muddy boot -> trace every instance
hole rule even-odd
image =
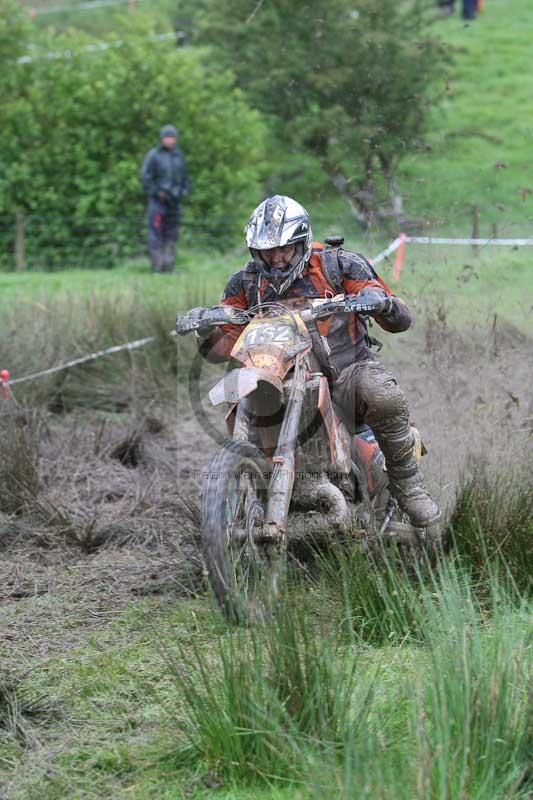
[[[438,537],[437,527],[439,527],[441,517],[439,508],[433,500],[424,484],[423,477],[418,467],[415,452],[415,437],[411,428],[406,425],[403,429],[394,432],[390,431],[385,444],[385,453],[386,465],[389,478],[389,488],[404,513],[408,516],[411,523],[414,527],[427,529],[428,536],[434,534]]]
[[[389,488],[402,510],[408,517],[414,527],[426,530],[429,537],[431,528],[437,538],[441,517],[439,508],[433,500],[424,484],[423,478],[418,466],[416,455],[416,438],[410,425],[406,400],[400,388],[397,384],[389,388],[389,402],[395,402],[395,414],[372,420],[371,425],[385,458],[385,462],[389,480]]]
[[[362,418],[370,425],[385,459],[391,492],[414,527],[427,530],[434,529],[440,519],[440,512],[424,485],[417,463],[415,452],[416,440],[410,425],[408,404],[404,392],[388,369],[378,361],[369,361],[356,364],[346,369],[339,378],[336,398],[340,405],[354,413],[356,418]]]
[[[424,484],[421,472],[417,469],[415,473],[409,477],[394,479],[390,476],[389,488],[403,511],[409,518],[414,527],[427,529],[428,535],[434,534],[438,536],[438,529],[441,518],[440,509],[431,497]]]

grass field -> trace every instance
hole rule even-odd
[[[500,237],[515,236],[519,231],[527,235],[533,219],[533,167],[530,156],[533,139],[533,96],[532,89],[533,59],[529,33],[533,24],[533,6],[526,0],[510,3],[505,0],[489,0],[485,5],[485,12],[467,26],[458,16],[440,20],[437,24],[444,39],[455,47],[455,58],[436,91],[444,100],[434,108],[427,151],[406,158],[402,164],[400,184],[406,193],[408,206],[414,215],[429,216],[449,229],[466,233],[471,230],[470,206],[479,207],[481,234],[489,237],[495,224]]]
[[[469,247],[407,244],[400,282],[393,282],[392,277],[393,256],[375,267],[394,291],[405,299],[415,312],[433,305],[442,305],[453,322],[461,326],[486,319],[494,313],[526,330],[531,327],[533,276],[533,248],[486,246],[477,254]],[[146,259],[130,262],[115,270],[72,270],[50,273],[29,272],[21,274],[0,273],[0,305],[29,309],[36,303],[53,308],[64,296],[79,299],[89,296],[132,295],[140,304],[149,305],[162,303],[169,308],[169,326],[173,324],[173,308],[177,311],[195,305],[217,303],[230,274],[240,268],[248,258],[243,246],[223,255],[212,252],[190,251],[179,256],[177,273],[170,275],[151,275]],[[371,258],[389,243],[382,238],[352,236],[347,237],[347,245]],[[332,224],[322,226],[323,235],[336,226],[334,216]]]
[[[495,563],[485,565],[485,584],[473,583],[468,562],[451,561],[429,580],[414,583],[390,573],[378,578],[362,561],[341,559],[325,565],[314,580],[292,590],[290,609],[266,628],[247,631],[226,630],[206,598],[179,602],[146,600],[133,603],[80,648],[45,661],[29,658],[14,700],[0,694],[0,762],[9,800],[76,798],[203,798],[231,800],[258,798],[430,798],[482,800],[526,799],[530,787],[527,776],[527,684],[530,665],[527,650],[527,606],[510,583],[497,576]]]

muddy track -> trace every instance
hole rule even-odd
[[[209,410],[206,417],[191,406],[186,386],[178,386],[178,405],[153,406],[145,417],[87,412],[41,415],[34,431],[39,458],[37,491],[21,492],[21,508],[0,514],[0,666],[19,668],[83,643],[95,628],[107,623],[138,597],[163,595],[166,602],[174,602],[201,587],[201,569],[195,525],[202,475],[216,446],[208,427],[223,429],[223,413]],[[421,325],[410,336],[388,337],[382,358],[391,367],[408,394],[412,414],[429,449],[424,468],[430,486],[444,507],[452,504],[459,474],[481,460],[493,464],[532,459],[533,406],[528,390],[533,352],[533,340],[507,326],[494,325],[467,335],[451,330],[436,318]],[[210,386],[221,370],[208,369],[202,380]],[[21,418],[17,424],[24,430],[31,423]]]

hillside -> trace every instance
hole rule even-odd
[[[533,25],[533,4],[528,0],[486,0],[484,12],[473,22],[465,25],[458,12],[452,18],[441,18],[436,11],[433,32],[452,48],[452,61],[433,90],[435,101],[431,114],[430,129],[426,141],[418,153],[406,156],[400,167],[398,179],[405,201],[407,219],[423,221],[433,230],[444,227],[465,234],[471,229],[471,206],[478,206],[482,231],[489,235],[496,224],[499,234],[504,236],[526,230],[533,219],[533,166],[531,155],[533,140],[533,49],[530,42]],[[99,0],[93,10],[79,0],[43,0],[37,3],[26,0],[24,5],[42,10],[59,7],[73,10],[50,14],[36,14],[36,31],[47,25],[59,30],[72,27],[103,37],[112,32],[119,33],[128,5],[99,6]],[[165,0],[139,1],[135,8],[156,18],[163,31],[190,21],[179,18],[180,4]],[[328,222],[332,216],[344,218],[343,204],[333,195],[325,180],[319,176],[315,182],[324,203],[305,197],[307,204],[321,217],[325,203],[324,216]],[[310,163],[302,177],[277,181],[276,190],[301,195],[310,193],[309,175],[314,166]],[[286,160],[289,173],[296,166],[289,154],[280,153],[281,159]]]
[[[527,235],[533,218],[533,49],[530,44],[533,27],[533,4],[528,0],[487,0],[484,12],[474,21],[465,25],[459,15],[439,20],[435,26],[442,38],[454,47],[454,62],[435,89],[435,96],[444,98],[433,110],[427,150],[404,160],[400,173],[400,181],[410,213],[429,218],[436,226],[440,224],[464,233],[470,230],[470,206],[479,207],[481,228],[485,235],[490,235],[494,223],[500,236]]]

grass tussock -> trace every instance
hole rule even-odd
[[[494,475],[486,468],[478,467],[470,477],[464,479],[458,491],[455,506],[449,524],[449,535],[452,546],[469,564],[478,578],[483,579],[487,577],[487,571],[498,565],[516,585],[520,592],[531,592],[531,566],[533,554],[533,491],[530,474],[526,467],[519,468],[507,466]]]
[[[210,651],[195,649],[193,655],[173,665],[173,673],[185,705],[184,716],[189,743],[181,755],[208,765],[223,780],[304,784],[316,798],[446,798],[521,798],[527,775],[527,631],[525,611],[499,587],[494,589],[489,603],[477,599],[467,572],[452,560],[423,578],[401,578],[418,601],[408,612],[421,643],[394,640],[395,646],[388,646],[380,632],[379,647],[364,645],[357,625],[347,641],[341,622],[352,613],[359,574],[337,571],[338,607],[328,608],[326,628],[308,592],[266,626],[224,634]],[[377,605],[370,606],[375,632]],[[388,616],[385,600],[381,612]]]
[[[341,654],[336,636],[309,628],[307,618],[299,619],[300,608],[286,608],[266,629],[256,628],[220,638],[213,654],[207,658],[198,648],[181,663],[172,665],[175,680],[186,701],[190,754],[205,759],[226,778],[240,778],[244,775],[267,780],[294,776],[296,766],[307,762],[309,744],[315,744],[326,751],[336,751],[342,747],[350,726],[355,718],[362,736],[366,727],[372,684],[357,682],[356,659],[353,654]]]
[[[32,411],[19,409],[7,401],[2,401],[5,407],[4,412],[0,417],[0,439],[2,446],[0,461],[0,513],[20,515],[26,511],[39,491],[40,486],[38,466],[39,462],[39,434],[40,424],[38,415]]]
[[[470,583],[451,568],[444,576],[441,589],[424,598],[431,635],[427,656],[429,678],[417,675],[415,681],[416,705],[410,723],[417,742],[417,782],[420,797],[474,798],[519,796],[527,777],[528,711],[527,706],[528,664],[525,609],[513,613],[511,602],[494,584],[489,613],[475,598]],[[502,607],[508,612],[502,615]]]
[[[410,579],[410,572],[392,550],[386,549],[377,557],[368,554],[355,547],[347,550],[339,547],[331,550],[320,559],[319,590],[322,595],[330,598],[330,602],[334,602],[334,598],[342,597],[342,608],[341,625],[351,638],[361,643],[374,646],[398,644],[407,641],[418,641],[422,635],[419,611],[419,579]]]

